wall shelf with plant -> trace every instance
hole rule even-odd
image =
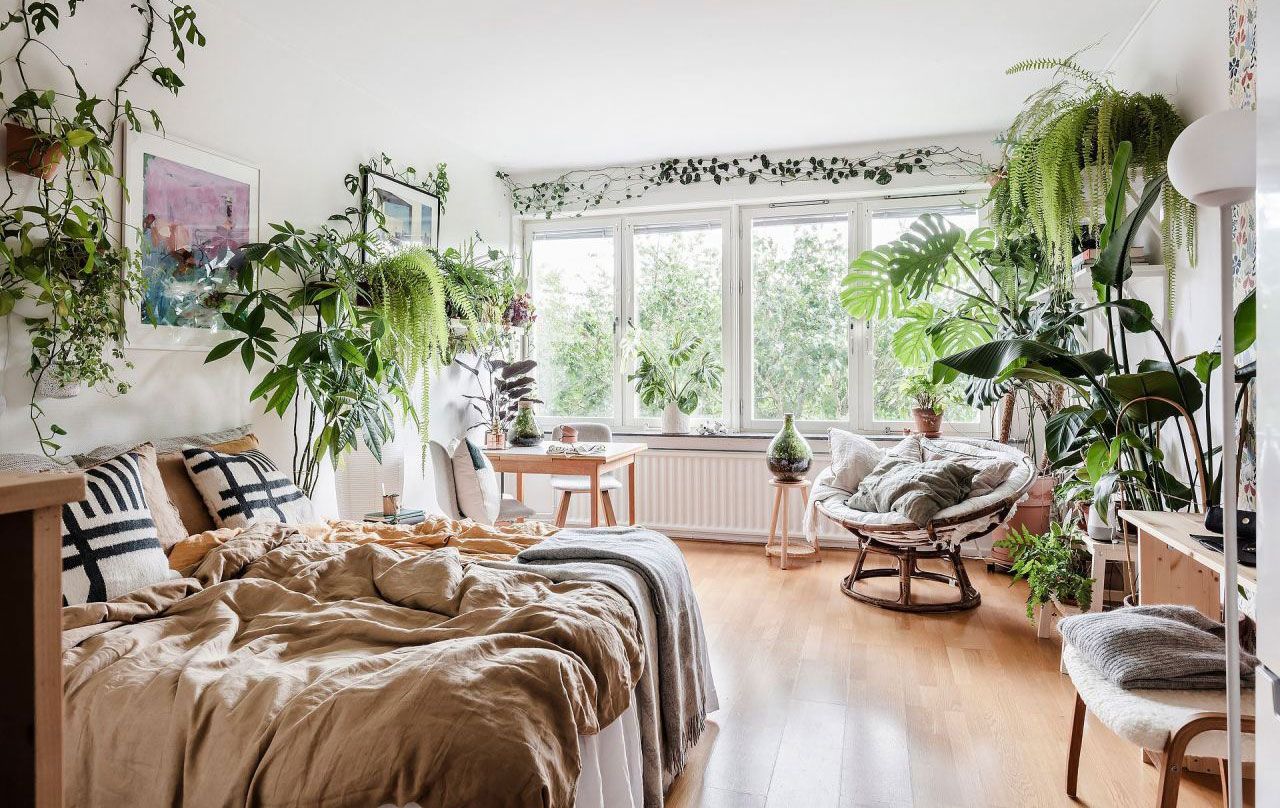
[[[0,208],[0,316],[21,316],[32,341],[27,373],[33,384],[28,410],[42,451],[51,455],[58,451],[65,429],[47,421],[39,401],[42,395],[65,396],[81,388],[103,389],[121,395],[130,389],[119,370],[129,367],[123,349],[126,306],[137,305],[142,291],[134,233],[125,232],[108,196],[123,179],[115,159],[115,139],[122,130],[163,129],[156,111],[134,106],[128,94],[143,76],[177,95],[183,84],[177,69],[160,54],[161,42],[178,65],[185,64],[188,47],[203,47],[205,40],[192,5],[139,0],[129,6],[139,25],[136,54],[125,66],[91,65],[96,74],[116,72],[110,91],[102,96],[89,94],[74,65],[79,61],[59,54],[48,40],[76,16],[77,1],[23,3],[0,22],[0,32],[16,32],[16,49],[0,65],[14,87],[0,96],[7,133],[5,198]]]
[[[1162,94],[1133,93],[1115,87],[1107,76],[1083,68],[1073,55],[1065,58],[1024,60],[1008,68],[1009,74],[1048,70],[1050,82],[1027,98],[1024,107],[1003,135],[1004,159],[996,174],[991,195],[993,225],[1002,236],[1033,232],[1044,246],[1045,257],[1058,272],[1067,273],[1080,240],[1082,224],[1095,231],[1102,221],[1119,144],[1130,142],[1133,156],[1128,168],[1130,179],[1149,182],[1163,176],[1169,149],[1186,124],[1175,108]],[[1172,274],[1177,252],[1184,252],[1193,265],[1195,260],[1195,208],[1172,187],[1165,187],[1159,224],[1163,262]]]

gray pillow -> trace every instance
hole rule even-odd
[[[830,485],[848,492],[854,492],[863,479],[874,469],[884,455],[883,451],[867,438],[840,429],[832,428],[828,432],[831,461],[830,467],[833,475]]]
[[[943,460],[916,463],[904,458],[888,455],[862,482],[846,503],[853,509],[874,513],[898,513],[922,528],[940,511],[958,504],[968,497],[976,470],[955,461]]]

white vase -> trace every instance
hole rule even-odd
[[[690,430],[690,416],[682,412],[675,403],[668,403],[663,411],[662,424],[662,432],[669,434],[687,434]]]
[[[1090,503],[1087,516],[1087,532],[1093,540],[1106,543],[1114,542],[1116,538],[1116,518],[1115,503],[1112,502],[1108,510],[1108,517],[1105,522],[1091,502]]]

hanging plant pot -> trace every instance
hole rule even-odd
[[[36,391],[41,398],[52,399],[67,399],[77,397],[82,391],[82,385],[79,379],[65,382],[60,380],[50,369],[44,373],[37,385]]]
[[[916,432],[928,438],[935,438],[939,436],[942,422],[942,414],[931,408],[917,408],[911,410]]]
[[[9,170],[38,177],[47,182],[53,178],[63,155],[62,144],[57,142],[49,143],[43,140],[38,132],[16,123],[8,122],[4,125],[6,129],[6,165]]]

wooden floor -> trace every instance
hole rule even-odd
[[[712,665],[721,705],[668,798],[670,808],[862,808],[1007,806],[1011,808],[1081,805],[1111,808],[1155,806],[1156,771],[1142,762],[1138,750],[1090,720],[1085,731],[1078,803],[1063,794],[1072,692],[1068,678],[1058,672],[1058,641],[1038,640],[1022,609],[1025,589],[975,563],[969,567],[984,602],[971,612],[949,615],[903,615],[856,602],[840,593],[839,582],[852,566],[852,552],[827,551],[823,564],[803,562],[784,572],[764,560],[762,547],[681,541],[696,586],[711,647]],[[1184,782],[1179,808],[1221,805],[1216,777],[1192,774]]]

